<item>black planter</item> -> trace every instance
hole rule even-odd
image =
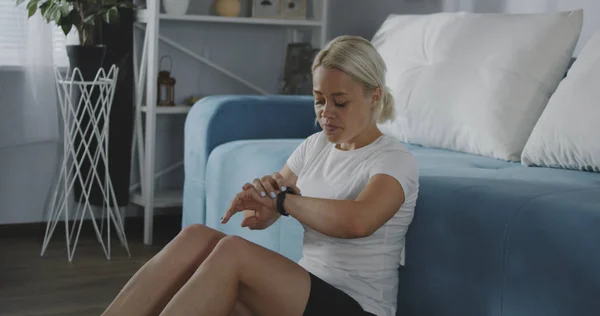
[[[67,46],[67,52],[70,62],[71,69],[78,66],[85,81],[93,81],[98,71],[102,67],[107,73],[112,65],[116,65],[119,69],[110,116],[108,154],[109,174],[117,201],[117,206],[126,206],[129,202],[129,192],[131,165],[131,151],[133,131],[133,102],[134,85],[132,56],[133,52],[133,10],[122,10],[119,25],[101,25],[102,30],[97,40],[103,45],[89,46]],[[92,165],[92,161],[88,157],[81,155],[78,157],[81,164],[81,172],[84,179],[94,167],[103,184],[106,171],[102,164]],[[96,183],[99,181],[94,181],[89,194],[89,202],[93,205],[101,206],[105,202],[101,187]],[[85,199],[81,185],[76,181],[74,189],[75,200],[79,202]],[[92,158],[98,144],[94,137],[85,137],[94,139],[89,145]],[[84,112],[80,117],[83,126],[86,126],[90,119]],[[99,96],[95,92],[92,96],[92,105]],[[74,146],[78,146],[82,138],[76,138]],[[97,122],[101,127],[106,122]]]
[[[88,46],[72,45],[67,45],[66,49],[71,69],[79,68],[85,81],[93,81],[98,71],[103,64],[105,57],[107,48],[103,45]]]

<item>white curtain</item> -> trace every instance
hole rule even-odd
[[[39,11],[29,19],[24,5],[16,7],[15,0],[0,0],[0,211],[0,224],[11,223],[36,222],[44,220],[44,207],[52,185],[62,150],[61,124],[54,75],[54,65],[63,66],[68,65],[64,46],[65,38],[54,24],[48,24],[41,17]]]
[[[59,114],[54,72],[55,62],[55,43],[54,39],[55,27],[45,22],[39,13],[29,18],[25,26],[25,50],[23,56],[24,74],[22,83],[24,99],[30,102],[24,102],[22,111],[24,115],[23,137],[22,142],[27,143],[59,139],[59,122],[58,118]]]
[[[54,66],[68,66],[65,48],[66,38],[55,25],[46,23],[40,15],[39,11],[33,16],[28,18],[24,6],[14,7],[14,0],[0,0],[3,4],[2,18],[10,20],[0,24],[0,40],[5,41],[0,47],[0,88],[0,148],[19,146],[47,141],[59,141],[59,112],[54,75]]]

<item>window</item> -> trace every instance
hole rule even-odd
[[[26,38],[28,22],[26,9],[25,8],[26,2],[17,8],[16,4],[16,0],[0,0],[0,67],[16,67],[23,66],[25,62],[23,58],[26,47]],[[68,60],[65,47],[66,41],[66,37],[60,28],[52,25],[54,28],[52,41],[53,45],[54,61],[57,66],[68,66]]]

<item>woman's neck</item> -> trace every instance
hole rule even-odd
[[[357,135],[351,140],[347,142],[337,144],[336,147],[337,149],[345,151],[355,150],[368,145],[378,139],[383,134],[379,129],[375,123],[361,133]]]

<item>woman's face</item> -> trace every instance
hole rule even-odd
[[[344,72],[340,70],[325,68],[320,66],[313,71],[313,92],[315,99],[315,112],[320,125],[327,136],[330,142],[338,144],[345,143],[351,143],[358,136],[365,131],[373,124],[372,115],[372,109],[375,104],[374,97],[371,93],[366,93],[361,85]]]

